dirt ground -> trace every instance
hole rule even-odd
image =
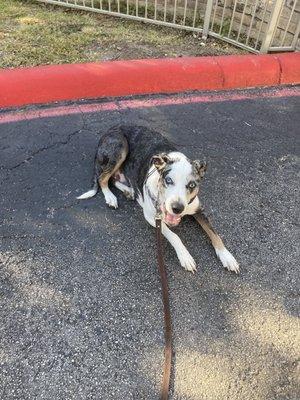
[[[81,12],[61,7],[55,7],[31,1],[17,0],[0,0],[0,67],[5,68],[24,66],[110,60],[190,56],[234,54],[243,53],[243,51],[223,42],[210,38],[204,46],[200,35],[194,33],[111,17],[89,12]]]

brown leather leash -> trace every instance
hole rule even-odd
[[[167,400],[169,391],[170,379],[172,360],[172,331],[170,309],[168,291],[167,276],[163,258],[162,242],[161,225],[161,219],[156,217],[156,230],[157,252],[157,258],[161,281],[164,312],[165,338],[165,345],[163,377],[162,381],[161,394],[160,400]]]

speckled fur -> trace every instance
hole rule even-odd
[[[155,227],[155,219],[159,213],[162,219],[162,233],[174,248],[181,264],[186,270],[192,272],[196,271],[196,263],[178,236],[170,230],[167,224],[171,225],[178,224],[184,215],[194,215],[211,240],[217,255],[228,270],[238,272],[239,267],[234,257],[228,252],[219,236],[214,230],[208,220],[203,217],[202,210],[198,195],[200,182],[206,170],[206,164],[190,160],[158,132],[142,126],[113,126],[101,137],[96,154],[93,181],[93,188],[77,198],[84,199],[95,196],[100,185],[107,204],[111,207],[118,208],[117,199],[108,186],[109,179],[113,178],[116,187],[124,193],[127,197],[136,198],[143,209],[144,217],[151,225]],[[168,184],[166,180],[167,175],[172,182]],[[189,188],[191,181],[195,187]],[[181,207],[179,212],[175,207]]]

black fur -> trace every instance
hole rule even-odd
[[[151,160],[154,155],[166,152],[176,151],[176,148],[165,138],[158,132],[142,126],[114,126],[108,130],[106,134],[101,137],[95,159],[95,176],[98,177],[107,169],[111,169],[118,159],[120,153],[124,147],[124,138],[126,139],[128,147],[128,154],[126,159],[122,165],[122,169],[126,177],[135,190],[142,192],[142,187],[151,163]]]
[[[176,150],[174,146],[158,132],[142,126],[121,126],[120,129],[128,141],[129,153],[123,165],[125,176],[129,178],[134,188],[142,191],[143,184],[147,173],[149,169],[152,157],[157,154],[174,151]]]

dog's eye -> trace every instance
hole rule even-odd
[[[188,184],[188,188],[192,190],[193,189],[196,187],[196,183],[192,181]]]
[[[173,184],[173,181],[168,175],[165,179],[165,183],[168,185]]]

